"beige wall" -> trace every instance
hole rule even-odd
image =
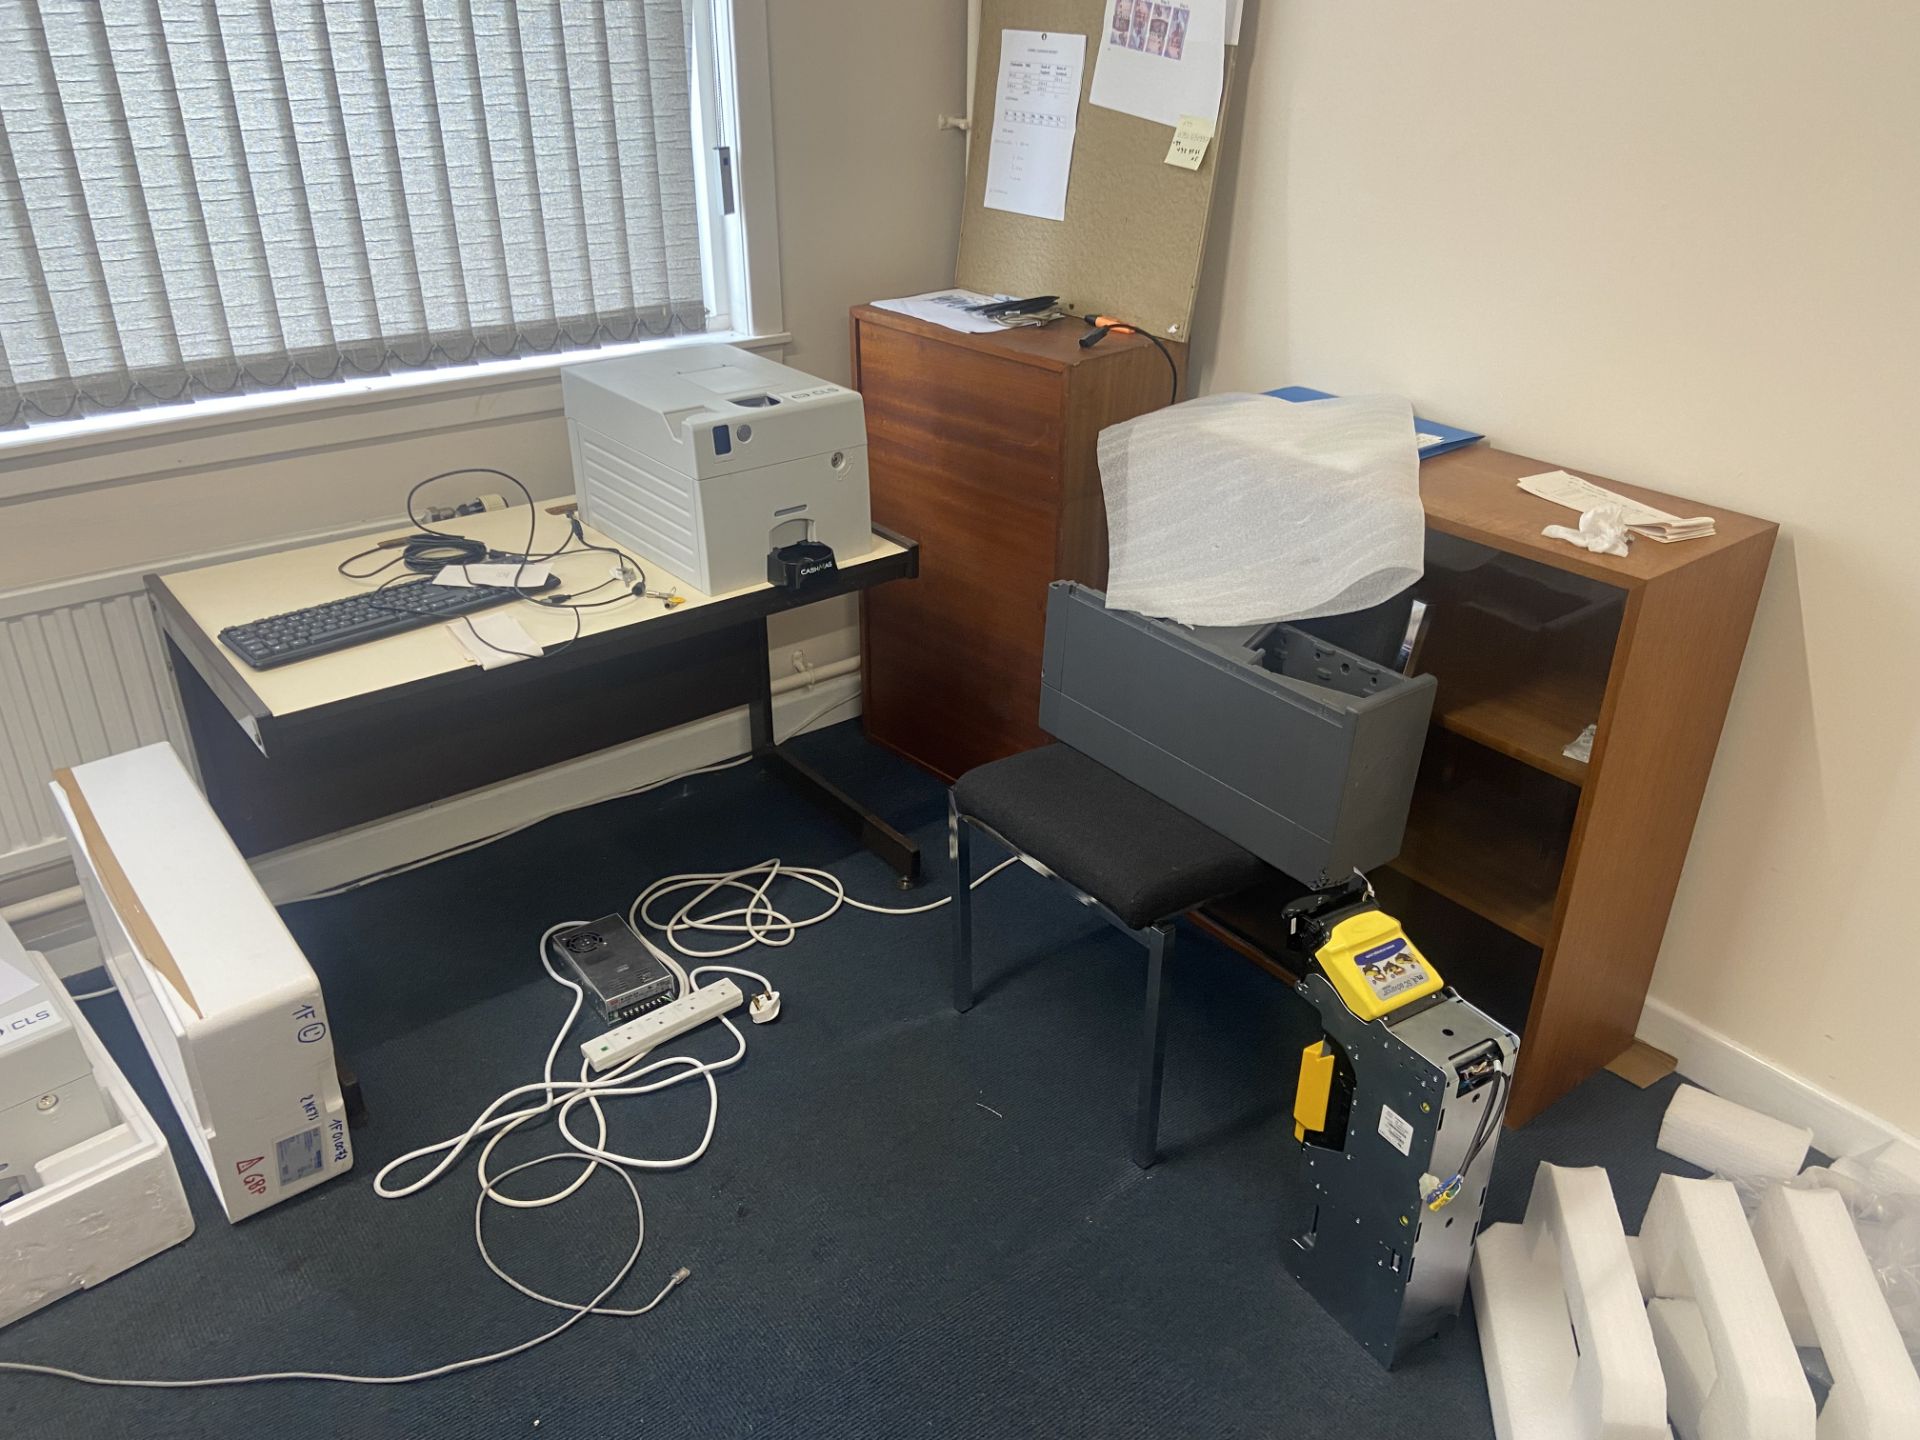
[[[935,127],[937,114],[965,112],[965,6],[958,0],[768,0],[775,142],[782,230],[781,265],[787,327],[795,337],[789,363],[843,384],[849,379],[847,309],[857,301],[911,294],[952,283],[963,180],[964,137]]]
[[[1254,7],[1239,141],[1224,152],[1226,200],[1206,281],[1200,361],[1209,390],[1296,384],[1402,392],[1433,417],[1484,429],[1500,446],[1779,519],[1784,527],[1653,987],[1654,1000],[1909,1131],[1920,1131],[1910,907],[1920,846],[1920,760],[1917,756],[1920,512],[1913,419],[1920,380],[1920,96],[1920,8],[1868,0],[1816,5],[1730,0],[1432,4],[1430,0],[1268,0]]]

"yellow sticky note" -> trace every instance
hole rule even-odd
[[[1165,163],[1190,170],[1197,170],[1205,156],[1208,146],[1215,133],[1215,121],[1210,118],[1183,115],[1175,130]]]

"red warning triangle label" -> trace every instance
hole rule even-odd
[[[250,1159],[239,1162],[236,1167],[236,1173],[243,1175],[263,1162],[264,1156],[257,1156]]]

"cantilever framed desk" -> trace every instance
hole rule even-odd
[[[678,591],[685,603],[672,608],[648,597],[586,610],[571,612],[522,603],[506,606],[547,654],[487,671],[474,664],[442,623],[265,671],[252,670],[217,639],[224,627],[338,598],[372,587],[339,574],[340,563],[382,539],[411,533],[403,523],[387,531],[147,578],[208,800],[245,854],[258,855],[358,826],[741,706],[748,707],[753,753],[770,758],[779,773],[825,805],[908,882],[919,877],[918,848],[774,740],[767,621],[776,612],[918,574],[917,542],[877,529],[867,554],[845,557],[833,578],[798,595],[763,584],[712,597],[655,565],[646,566],[649,589]],[[529,508],[518,506],[441,525],[511,552],[527,545]],[[574,551],[553,562],[561,587],[579,593],[610,576],[607,554]],[[534,508],[536,554],[556,549],[568,535],[567,504],[549,501]],[[588,528],[588,542],[611,544]]]

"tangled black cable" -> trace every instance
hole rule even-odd
[[[513,474],[491,467],[460,467],[428,476],[409,487],[404,505],[415,534],[383,540],[342,560],[335,569],[346,578],[370,581],[398,567],[398,572],[380,580],[375,593],[385,596],[418,584],[431,584],[445,568],[480,563],[514,564],[518,569],[510,588],[528,603],[574,612],[574,633],[558,647],[531,654],[502,646],[483,637],[467,614],[459,617],[478,643],[499,654],[531,659],[562,654],[582,637],[582,610],[620,603],[646,593],[647,573],[636,559],[616,547],[587,541],[577,514],[567,516],[569,538],[552,551],[536,552],[538,509],[530,490]],[[500,551],[473,537],[437,529],[420,518],[415,507],[419,492],[435,482],[462,475],[490,475],[507,481],[523,495],[529,516],[527,543],[520,552]],[[579,592],[548,594],[523,582],[526,567],[545,564],[567,553],[602,552],[618,559],[622,573]],[[385,551],[397,552],[369,569],[349,569],[357,562]],[[620,593],[598,599],[585,599],[614,584],[621,585]],[[419,613],[417,607],[400,604],[381,604],[401,613]]]

